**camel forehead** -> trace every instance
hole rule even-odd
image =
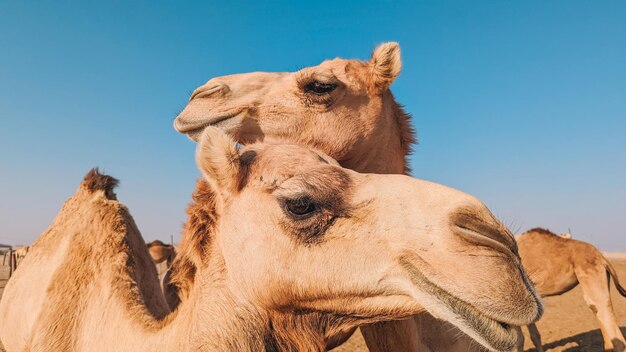
[[[350,63],[354,61],[358,62],[358,60],[348,60],[340,58],[334,58],[336,59],[331,59],[323,61],[322,63],[316,66],[312,66],[311,68],[316,68],[324,70],[339,70],[339,72],[341,72],[345,71],[345,69]]]
[[[274,185],[300,174],[300,179],[305,182],[309,181],[317,183],[318,179],[322,176],[328,182],[343,182],[348,176],[346,171],[342,169],[336,161],[323,153],[293,144],[266,144],[262,145],[255,145],[249,146],[242,150],[241,156],[242,162],[248,167],[248,178],[251,180],[259,180],[263,185]]]
[[[365,68],[367,66],[365,62],[353,59],[350,60],[339,58],[326,60],[318,65],[306,67],[298,71],[290,72],[269,72],[261,71],[235,74],[217,77],[210,80],[211,83],[220,80],[234,82],[240,81],[243,82],[272,83],[291,82],[290,78],[295,74],[297,78],[302,75],[313,74],[331,74],[340,77],[349,72],[354,73]]]
[[[316,71],[321,71],[332,72],[335,76],[340,77],[345,75],[354,76],[359,76],[366,73],[368,65],[367,63],[359,60],[353,59],[348,59],[336,58],[331,60],[327,60],[323,62],[320,65],[307,68]]]

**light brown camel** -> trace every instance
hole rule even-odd
[[[115,199],[113,178],[91,171],[48,229],[37,240],[17,273],[9,282],[0,303],[0,337],[8,351],[200,351],[319,351],[325,348],[325,337],[358,324],[405,317],[426,310],[451,322],[496,352],[513,348],[517,337],[512,326],[536,321],[543,308],[521,266],[513,237],[476,198],[440,185],[403,176],[360,174],[337,165],[329,156],[295,145],[256,144],[238,150],[235,142],[214,128],[207,128],[200,141],[196,158],[205,182],[202,191],[203,203],[213,209],[196,227],[205,233],[189,239],[194,245],[180,250],[195,264],[194,278],[184,301],[169,315],[145,244],[126,208]]]
[[[159,280],[162,284],[163,279],[165,275],[172,263],[176,255],[176,250],[173,244],[166,244],[159,240],[155,240],[146,244],[152,260],[156,267]]]
[[[597,248],[588,243],[562,237],[542,228],[535,228],[518,236],[517,241],[522,262],[538,293],[543,297],[558,295],[562,294],[574,288],[580,283],[585,301],[598,319],[604,341],[604,349],[619,352],[626,350],[626,342],[614,317],[609,289],[610,278],[612,278],[618,291],[622,296],[626,297],[626,290],[620,285],[618,277],[613,267]],[[534,323],[528,326],[533,343],[538,351],[542,351],[541,337]],[[523,335],[521,335],[517,350],[523,350]]]

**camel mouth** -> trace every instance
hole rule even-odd
[[[212,126],[219,127],[220,124],[238,115],[239,114],[229,114],[227,115],[220,115],[196,119],[193,121],[186,121],[183,118],[179,117],[174,120],[174,127],[178,132],[186,134],[193,133],[204,130],[205,127]]]
[[[493,319],[473,305],[449,293],[431,281],[412,264],[410,260],[403,258],[399,261],[408,273],[413,283],[421,292],[415,296],[430,303],[425,307],[429,313],[438,318],[447,320],[489,350],[498,352],[510,351],[515,347],[517,340],[516,327],[504,322]]]
[[[191,121],[187,121],[183,118],[179,117],[174,120],[174,128],[180,133],[186,134],[190,138],[195,141],[197,141],[205,128],[211,126],[216,127],[224,131],[226,134],[231,134],[239,129],[245,117],[241,110],[235,113],[198,118]]]

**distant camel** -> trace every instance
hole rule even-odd
[[[448,320],[496,352],[510,350],[516,343],[515,325],[532,323],[541,315],[542,307],[516,255],[514,238],[477,199],[447,187],[402,176],[361,174],[339,167],[331,157],[294,145],[258,144],[237,149],[235,142],[211,127],[202,136],[196,158],[206,184],[195,197],[212,210],[195,217],[197,233],[189,239],[196,245],[180,249],[195,265],[194,282],[175,312],[168,313],[146,245],[127,209],[117,201],[112,189],[118,181],[95,171],[89,173],[74,196],[68,200],[50,228],[42,234],[6,288],[0,304],[0,336],[8,351],[56,352],[61,351],[323,351],[326,337],[360,324],[407,317],[425,310]]]
[[[520,255],[525,268],[538,293],[543,297],[558,295],[562,294],[574,288],[580,283],[583,293],[583,297],[599,321],[604,343],[605,350],[620,352],[626,350],[626,342],[614,317],[609,289],[610,278],[612,277],[616,288],[621,295],[626,297],[626,290],[620,285],[618,277],[613,267],[597,248],[588,243],[570,239],[560,236],[541,228],[535,228],[518,236],[517,241]],[[535,324],[529,324],[528,328],[534,345],[539,352],[543,351],[540,334]],[[524,339],[520,332],[520,338],[518,350],[523,350]]]
[[[156,267],[160,283],[162,284],[163,279],[172,263],[176,255],[176,250],[173,244],[166,244],[159,240],[154,240],[154,241],[147,243],[148,250],[151,257]]]

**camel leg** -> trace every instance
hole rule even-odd
[[[516,329],[517,335],[517,343],[515,351],[518,352],[523,352],[524,350],[524,343],[525,339],[521,327],[517,327]]]
[[[617,323],[613,312],[609,289],[609,283],[606,269],[602,266],[598,266],[590,269],[575,271],[583,291],[583,296],[586,302],[595,315],[599,322],[604,342],[604,349],[618,352],[622,352],[626,350],[626,342],[621,332]]]
[[[541,340],[541,336],[535,324],[531,323],[532,324],[527,325],[531,339],[534,345],[537,352],[543,352],[542,344]]]

